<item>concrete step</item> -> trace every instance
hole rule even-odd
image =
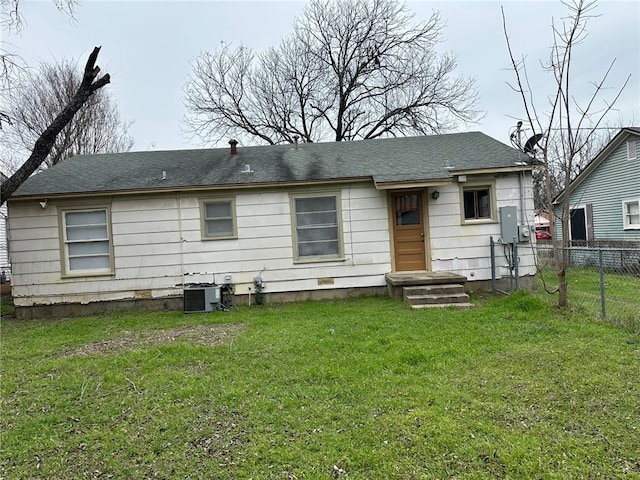
[[[472,304],[469,301],[469,297],[465,292],[464,285],[449,283],[450,284],[430,285],[421,285],[407,286],[403,287],[403,300],[407,302],[414,308],[445,307],[471,308]]]
[[[451,303],[429,304],[421,304],[411,305],[411,307],[415,309],[432,308],[447,308],[449,307],[463,309],[469,309],[473,307],[473,304],[466,302],[468,303]]]
[[[412,305],[422,305],[427,304],[431,305],[436,304],[446,304],[469,303],[469,296],[464,293],[454,293],[456,294],[426,295],[406,295],[406,301]]]
[[[403,288],[403,295],[406,300],[406,296],[427,295],[450,295],[454,294],[465,293],[465,289],[463,285],[459,284],[446,284],[442,285],[431,285],[409,286]]]

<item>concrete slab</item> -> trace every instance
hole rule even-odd
[[[434,285],[445,284],[464,284],[467,280],[465,276],[449,272],[409,271],[404,272],[395,272],[386,274],[387,283],[392,286]]]

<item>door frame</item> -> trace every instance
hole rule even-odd
[[[427,199],[428,189],[424,188],[417,189],[407,189],[389,190],[387,193],[387,200],[389,227],[390,245],[391,263],[392,271],[397,272],[396,260],[395,231],[395,209],[394,196],[401,194],[411,194],[420,193],[420,204],[422,219],[422,229],[425,259],[425,264],[423,270],[428,271],[432,270],[430,239],[429,226],[428,203]]]

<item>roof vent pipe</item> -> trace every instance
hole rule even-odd
[[[298,141],[299,137],[296,135],[293,136],[294,142],[294,149],[297,150],[298,150]]]
[[[238,141],[234,139],[231,139],[228,143],[230,144],[231,148],[230,154],[233,155],[237,155],[237,147]]]

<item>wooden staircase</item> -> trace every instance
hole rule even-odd
[[[407,302],[414,308],[454,307],[461,308],[469,308],[473,306],[469,301],[469,297],[465,291],[466,278],[460,275],[444,272],[411,271],[386,274],[388,292],[392,298]]]

